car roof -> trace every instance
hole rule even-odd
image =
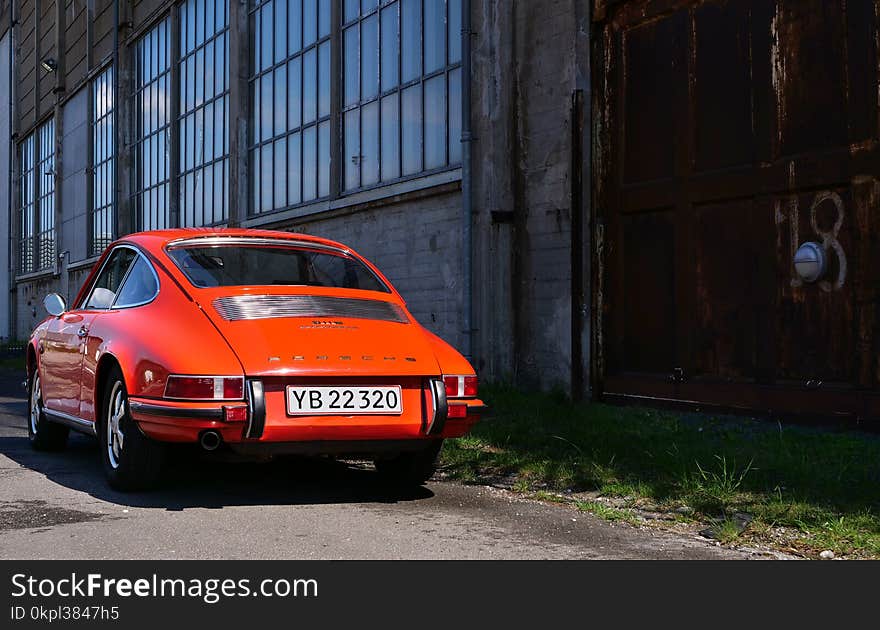
[[[352,251],[350,247],[332,240],[305,234],[279,231],[242,228],[227,228],[223,227],[209,228],[181,228],[147,231],[130,234],[120,239],[120,242],[133,242],[154,251],[161,249],[174,241],[216,237],[268,239],[322,245],[336,249]]]

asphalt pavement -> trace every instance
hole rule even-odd
[[[18,375],[0,375],[0,559],[535,559],[749,559],[759,555],[715,546],[701,538],[611,523],[569,508],[531,501],[501,489],[437,481],[400,495],[380,485],[369,464],[323,460],[289,459],[260,464],[223,462],[186,450],[177,452],[162,487],[145,493],[120,493],[110,489],[103,478],[95,440],[73,433],[64,453],[35,453],[28,444],[25,417],[26,403]]]

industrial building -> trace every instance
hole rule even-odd
[[[0,236],[9,246],[0,269],[0,336],[21,340],[42,317],[41,297],[53,289],[71,298],[103,249],[114,238],[133,231],[174,226],[237,225],[308,232],[349,243],[387,273],[421,323],[469,354],[483,379],[513,382],[526,388],[561,388],[575,397],[678,402],[738,410],[831,414],[859,420],[880,417],[880,357],[877,265],[880,258],[877,5],[870,0],[187,0],[0,0],[0,119],[0,191]],[[799,276],[792,257],[808,241],[824,266],[813,283]]]

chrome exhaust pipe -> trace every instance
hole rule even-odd
[[[210,452],[215,450],[222,444],[222,439],[219,433],[213,430],[207,430],[202,433],[199,441],[201,446],[205,451]]]

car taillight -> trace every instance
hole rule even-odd
[[[463,404],[452,404],[448,406],[447,418],[465,418],[467,415],[467,406]]]
[[[463,395],[467,397],[476,397],[478,388],[477,377],[475,376],[464,376]]]
[[[476,397],[477,393],[477,376],[471,376],[443,375],[443,380],[447,397],[450,398]]]
[[[247,420],[247,415],[248,409],[244,406],[224,406],[224,418],[226,422],[243,422]]]
[[[165,398],[186,399],[231,400],[240,400],[244,398],[244,377],[208,376],[192,376],[170,375],[167,381],[165,391]]]

